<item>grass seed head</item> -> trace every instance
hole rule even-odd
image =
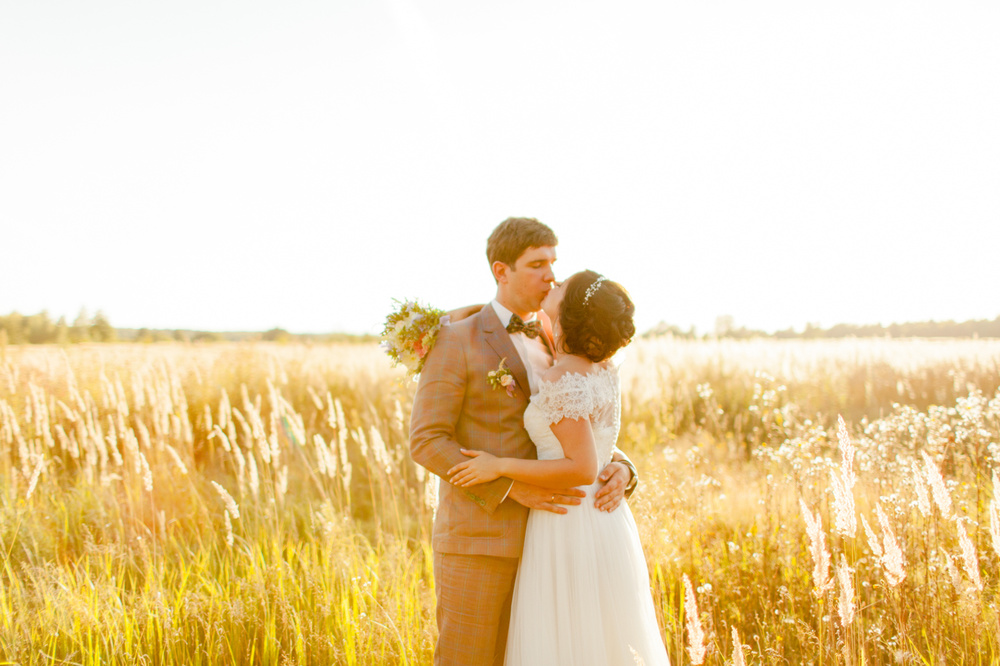
[[[983,589],[983,585],[980,574],[977,555],[975,547],[960,520],[957,524],[958,537],[962,556],[963,568],[975,589],[981,592]]]
[[[844,484],[848,491],[852,490],[856,483],[856,476],[853,468],[853,464],[856,450],[848,431],[846,423],[842,416],[838,415],[838,441],[842,456],[841,471]]]
[[[702,627],[695,594],[688,576],[684,573],[683,580],[685,588],[685,620],[689,644],[687,650],[692,663],[696,665],[703,663],[706,653],[705,636]]]
[[[225,505],[227,511],[229,512],[233,519],[239,519],[240,515],[238,505],[226,489],[221,485],[214,481],[211,481],[212,486],[214,487]]]
[[[30,500],[30,499],[36,488],[41,474],[45,466],[45,460],[43,456],[35,454],[36,463],[30,477],[26,494],[25,501]]]
[[[990,501],[988,512],[990,520],[990,533],[992,546],[996,554],[1000,557],[1000,505],[997,497]]]
[[[810,553],[814,562],[813,579],[814,586],[813,593],[818,598],[822,598],[826,592],[832,588],[833,582],[829,576],[830,557],[825,545],[825,534],[822,528],[821,516],[817,513],[814,517],[809,510],[804,501],[800,499],[800,507],[806,524],[807,534],[810,540]]]
[[[852,487],[844,476],[839,476],[831,471],[831,483],[834,499],[834,531],[844,537],[855,538],[856,534],[857,521],[855,505]]]
[[[841,626],[846,629],[852,624],[855,612],[855,606],[854,591],[851,573],[845,557],[842,553],[837,568],[837,575],[840,591],[838,603],[838,612],[840,619]]]
[[[917,506],[921,514],[925,517],[929,517],[931,513],[931,509],[930,500],[926,483],[916,462],[912,461],[912,475],[915,491],[917,498]]]
[[[955,590],[961,593],[962,591],[962,582],[957,568],[955,567],[954,562],[950,554],[946,550],[942,549],[942,553],[945,559],[945,566]]]
[[[877,560],[881,560],[883,553],[882,547],[878,538],[863,515],[862,515],[861,520],[869,546]]]
[[[165,448],[173,460],[176,468],[182,476],[186,476],[188,473],[187,467],[174,447],[169,444],[167,444]]]
[[[733,625],[731,633],[733,646],[732,659],[732,666],[746,666],[742,643],[740,639],[738,631],[735,625]]]
[[[952,507],[951,497],[946,487],[940,470],[937,465],[929,455],[924,451],[921,452],[925,462],[925,470],[927,482],[931,489],[934,500],[941,512],[942,516],[947,519],[951,517]]]
[[[141,464],[141,470],[144,489],[148,492],[152,492],[153,488],[153,475],[146,456],[141,452],[139,452],[139,457]]]
[[[904,555],[897,541],[888,518],[880,504],[876,504],[876,511],[883,534],[883,553],[881,560],[889,585],[894,587],[904,580],[906,576]]]

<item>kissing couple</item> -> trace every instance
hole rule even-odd
[[[435,665],[474,666],[624,666],[669,664],[654,610],[647,568],[633,517],[625,500],[637,483],[635,467],[616,446],[620,425],[620,379],[611,357],[634,337],[633,303],[623,287],[590,270],[577,273],[559,283],[553,273],[558,239],[550,228],[532,218],[508,218],[494,230],[487,241],[487,257],[498,291],[490,304],[457,311],[439,333],[422,369],[413,405],[410,441],[412,459],[442,479],[432,539],[439,636],[434,658]]]

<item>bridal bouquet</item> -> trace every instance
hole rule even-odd
[[[441,326],[441,317],[445,314],[442,310],[423,306],[415,301],[394,301],[399,307],[387,316],[384,329],[381,337],[382,347],[395,365],[405,365],[409,377],[417,376],[422,370],[426,356],[433,346]]]

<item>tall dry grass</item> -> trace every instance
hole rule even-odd
[[[234,345],[125,345],[87,348],[5,348],[0,360],[0,663],[228,664],[259,663],[337,664],[430,663],[435,635],[430,546],[434,480],[408,460],[406,441],[412,390],[374,346]],[[688,342],[642,341],[631,348],[624,373],[622,448],[634,455],[643,483],[632,503],[640,528],[667,644],[675,664],[701,653],[704,663],[985,663],[1000,660],[995,609],[1000,522],[992,474],[1000,456],[1000,344],[987,341]],[[838,438],[837,415],[848,422]]]

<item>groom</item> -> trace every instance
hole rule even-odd
[[[503,664],[513,590],[529,508],[565,514],[568,506],[578,505],[584,492],[571,488],[542,488],[503,477],[465,490],[447,482],[446,471],[466,459],[460,448],[485,450],[499,457],[535,458],[535,449],[522,423],[530,395],[536,391],[538,375],[553,364],[552,342],[537,317],[543,299],[554,283],[552,265],[556,260],[557,236],[545,225],[531,218],[508,218],[488,238],[487,255],[497,286],[496,299],[475,315],[442,328],[422,370],[413,405],[410,444],[412,458],[442,479],[433,535],[434,565],[439,637],[434,660],[436,665],[485,666]],[[597,507],[612,511],[635,486],[635,470],[628,458],[616,451],[614,459],[598,477],[607,484],[596,494]],[[516,381],[511,390],[493,389],[487,373],[498,369],[502,360]]]

